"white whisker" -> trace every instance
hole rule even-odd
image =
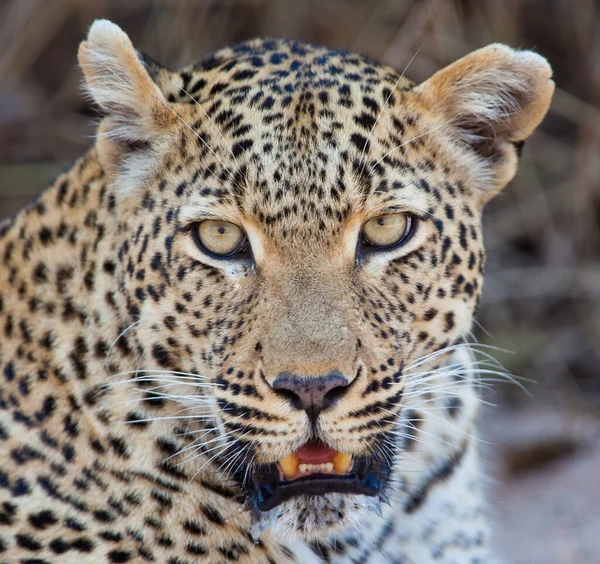
[[[232,157],[237,163],[237,159],[230,146],[227,142],[221,130],[214,121],[205,110],[201,104],[197,100],[197,99],[190,94],[182,87],[179,88],[183,91],[194,103],[203,113],[206,117],[216,129],[225,145],[227,146]]]
[[[400,75],[397,80],[385,101],[373,125],[370,130],[362,150],[359,161],[363,162],[361,170],[361,176],[364,171],[366,161],[364,158],[366,148],[370,140],[374,130],[378,123],[383,113],[387,108],[394,93],[399,84],[404,77],[409,67],[421,50],[424,44],[424,41],[409,61]]]
[[[111,375],[111,377],[117,377],[140,373],[143,374],[159,374],[179,376],[183,378],[187,377],[189,379],[201,379],[206,378],[199,374],[185,372],[179,371],[175,371],[155,369],[137,369],[133,370],[116,373]]]
[[[452,118],[442,123],[435,126],[421,134],[417,135],[395,147],[387,153],[375,163],[375,167],[391,154],[396,151],[402,147],[407,145],[418,139],[444,127],[453,121],[457,119],[462,112],[460,112]]]
[[[124,329],[116,338],[109,347],[107,352],[105,356],[105,365],[109,365],[109,358],[116,343],[128,332],[134,327],[140,323],[140,320],[134,322]]]

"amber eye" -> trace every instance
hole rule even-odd
[[[362,233],[363,241],[365,245],[382,249],[388,249],[396,247],[400,245],[408,239],[412,232],[414,221],[410,214],[400,213],[395,214],[381,215],[370,220],[364,224]]]
[[[194,226],[196,241],[201,249],[209,254],[218,257],[229,257],[235,254],[246,251],[247,241],[244,231],[238,226],[230,222],[215,220],[204,220]]]

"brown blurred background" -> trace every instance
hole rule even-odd
[[[486,286],[476,336],[482,341],[513,353],[496,353],[510,372],[532,379],[530,397],[513,386],[498,386],[491,400],[499,406],[483,412],[484,448],[492,470],[491,492],[497,525],[497,542],[509,563],[597,563],[600,538],[600,321],[600,3],[592,0],[494,0],[482,1],[420,0],[0,0],[0,220],[21,208],[93,142],[95,112],[80,93],[81,75],[76,63],[77,46],[94,18],[109,18],[124,28],[138,48],[172,68],[194,61],[208,51],[255,36],[282,36],[365,53],[401,70],[416,53],[407,75],[418,81],[472,50],[498,40],[514,47],[535,49],[551,61],[558,89],[549,116],[527,144],[517,179],[488,206],[485,219],[488,255]]]

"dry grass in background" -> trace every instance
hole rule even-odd
[[[418,82],[469,51],[497,40],[520,48],[533,48],[551,60],[558,88],[549,116],[525,148],[519,175],[507,190],[489,205],[485,220],[489,256],[485,293],[478,319],[493,335],[478,330],[480,340],[515,352],[500,359],[513,372],[537,381],[531,388],[538,410],[562,413],[561,418],[543,424],[545,415],[518,419],[542,436],[558,425],[548,445],[543,441],[534,448],[506,447],[504,467],[519,474],[522,469],[573,451],[579,436],[573,425],[583,411],[600,420],[600,4],[592,0],[490,0],[486,1],[330,0],[0,0],[0,219],[21,207],[92,143],[94,110],[86,105],[80,90],[81,73],[76,65],[77,45],[95,17],[110,18],[124,28],[139,48],[171,68],[194,61],[208,51],[254,36],[282,36],[362,52],[402,70],[418,50],[407,74]],[[590,534],[589,542],[563,522],[553,540],[538,543],[547,554],[515,550],[522,562],[598,562],[586,549],[598,544],[597,534]],[[497,396],[502,406],[517,407],[530,400],[514,387],[503,387]],[[505,532],[510,530],[512,516],[524,510],[518,503],[505,521]],[[565,474],[558,482],[586,479]],[[546,487],[555,488],[557,480],[547,476]],[[545,537],[555,534],[544,521]],[[565,443],[556,442],[556,436],[566,435]],[[512,494],[524,500],[524,494],[518,490]],[[515,540],[518,530],[505,537]],[[543,487],[538,496],[548,495]]]

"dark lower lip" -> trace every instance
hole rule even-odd
[[[280,504],[294,497],[306,495],[313,496],[320,496],[328,493],[332,493],[379,496],[389,476],[389,466],[382,461],[367,458],[354,460],[353,469],[349,474],[339,476],[328,474],[314,474],[291,481],[281,480],[279,471],[276,464],[259,466],[254,470],[251,482],[246,484],[246,490],[250,502],[258,511],[268,511]]]

